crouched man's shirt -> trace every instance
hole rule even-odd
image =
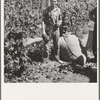
[[[59,38],[59,42],[58,43],[60,50],[60,59],[64,61],[68,61],[72,60],[75,61],[78,57],[83,56],[84,62],[85,64],[86,60],[86,56],[82,53],[82,47],[81,49],[80,44],[78,38],[74,35],[69,35],[67,36],[63,36]]]

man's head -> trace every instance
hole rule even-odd
[[[58,6],[57,5],[57,0],[51,0],[51,5],[54,7]]]
[[[75,31],[75,35],[81,39],[85,38],[84,37],[84,34],[83,33],[84,29],[83,28],[79,26],[80,27],[77,27]]]

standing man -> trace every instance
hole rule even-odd
[[[47,53],[48,58],[49,56],[49,52],[51,41],[53,38],[54,52],[55,57],[57,55],[58,47],[58,40],[60,36],[60,33],[59,28],[62,23],[62,19],[61,12],[60,8],[58,7],[57,0],[52,0],[50,1],[51,5],[44,10],[43,15],[43,24],[42,22],[43,28],[43,34],[42,34],[44,41],[45,44],[44,44],[46,48],[45,49],[45,53]]]
[[[97,62],[97,7],[93,9],[89,14],[90,19],[95,22],[94,26],[93,37],[93,48],[92,46],[94,57],[94,62]]]

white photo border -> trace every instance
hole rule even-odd
[[[2,0],[1,3],[1,100],[99,100],[99,69],[99,54],[98,56],[98,68],[97,83],[4,83],[4,0]],[[98,2],[97,1],[98,13],[97,15],[98,17],[100,13],[99,6],[99,0],[97,0]],[[99,22],[99,17],[98,18],[98,29],[97,27],[98,32],[98,34],[100,29]],[[99,53],[99,33],[98,35],[98,53]]]

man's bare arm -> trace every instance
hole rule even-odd
[[[57,21],[57,26],[59,27],[62,23],[62,15],[60,10],[59,19]]]
[[[46,23],[42,22],[42,35],[43,39],[45,42],[48,41],[48,37],[45,31],[45,24]]]
[[[45,31],[45,25],[43,20],[42,22],[42,34],[46,34]]]

